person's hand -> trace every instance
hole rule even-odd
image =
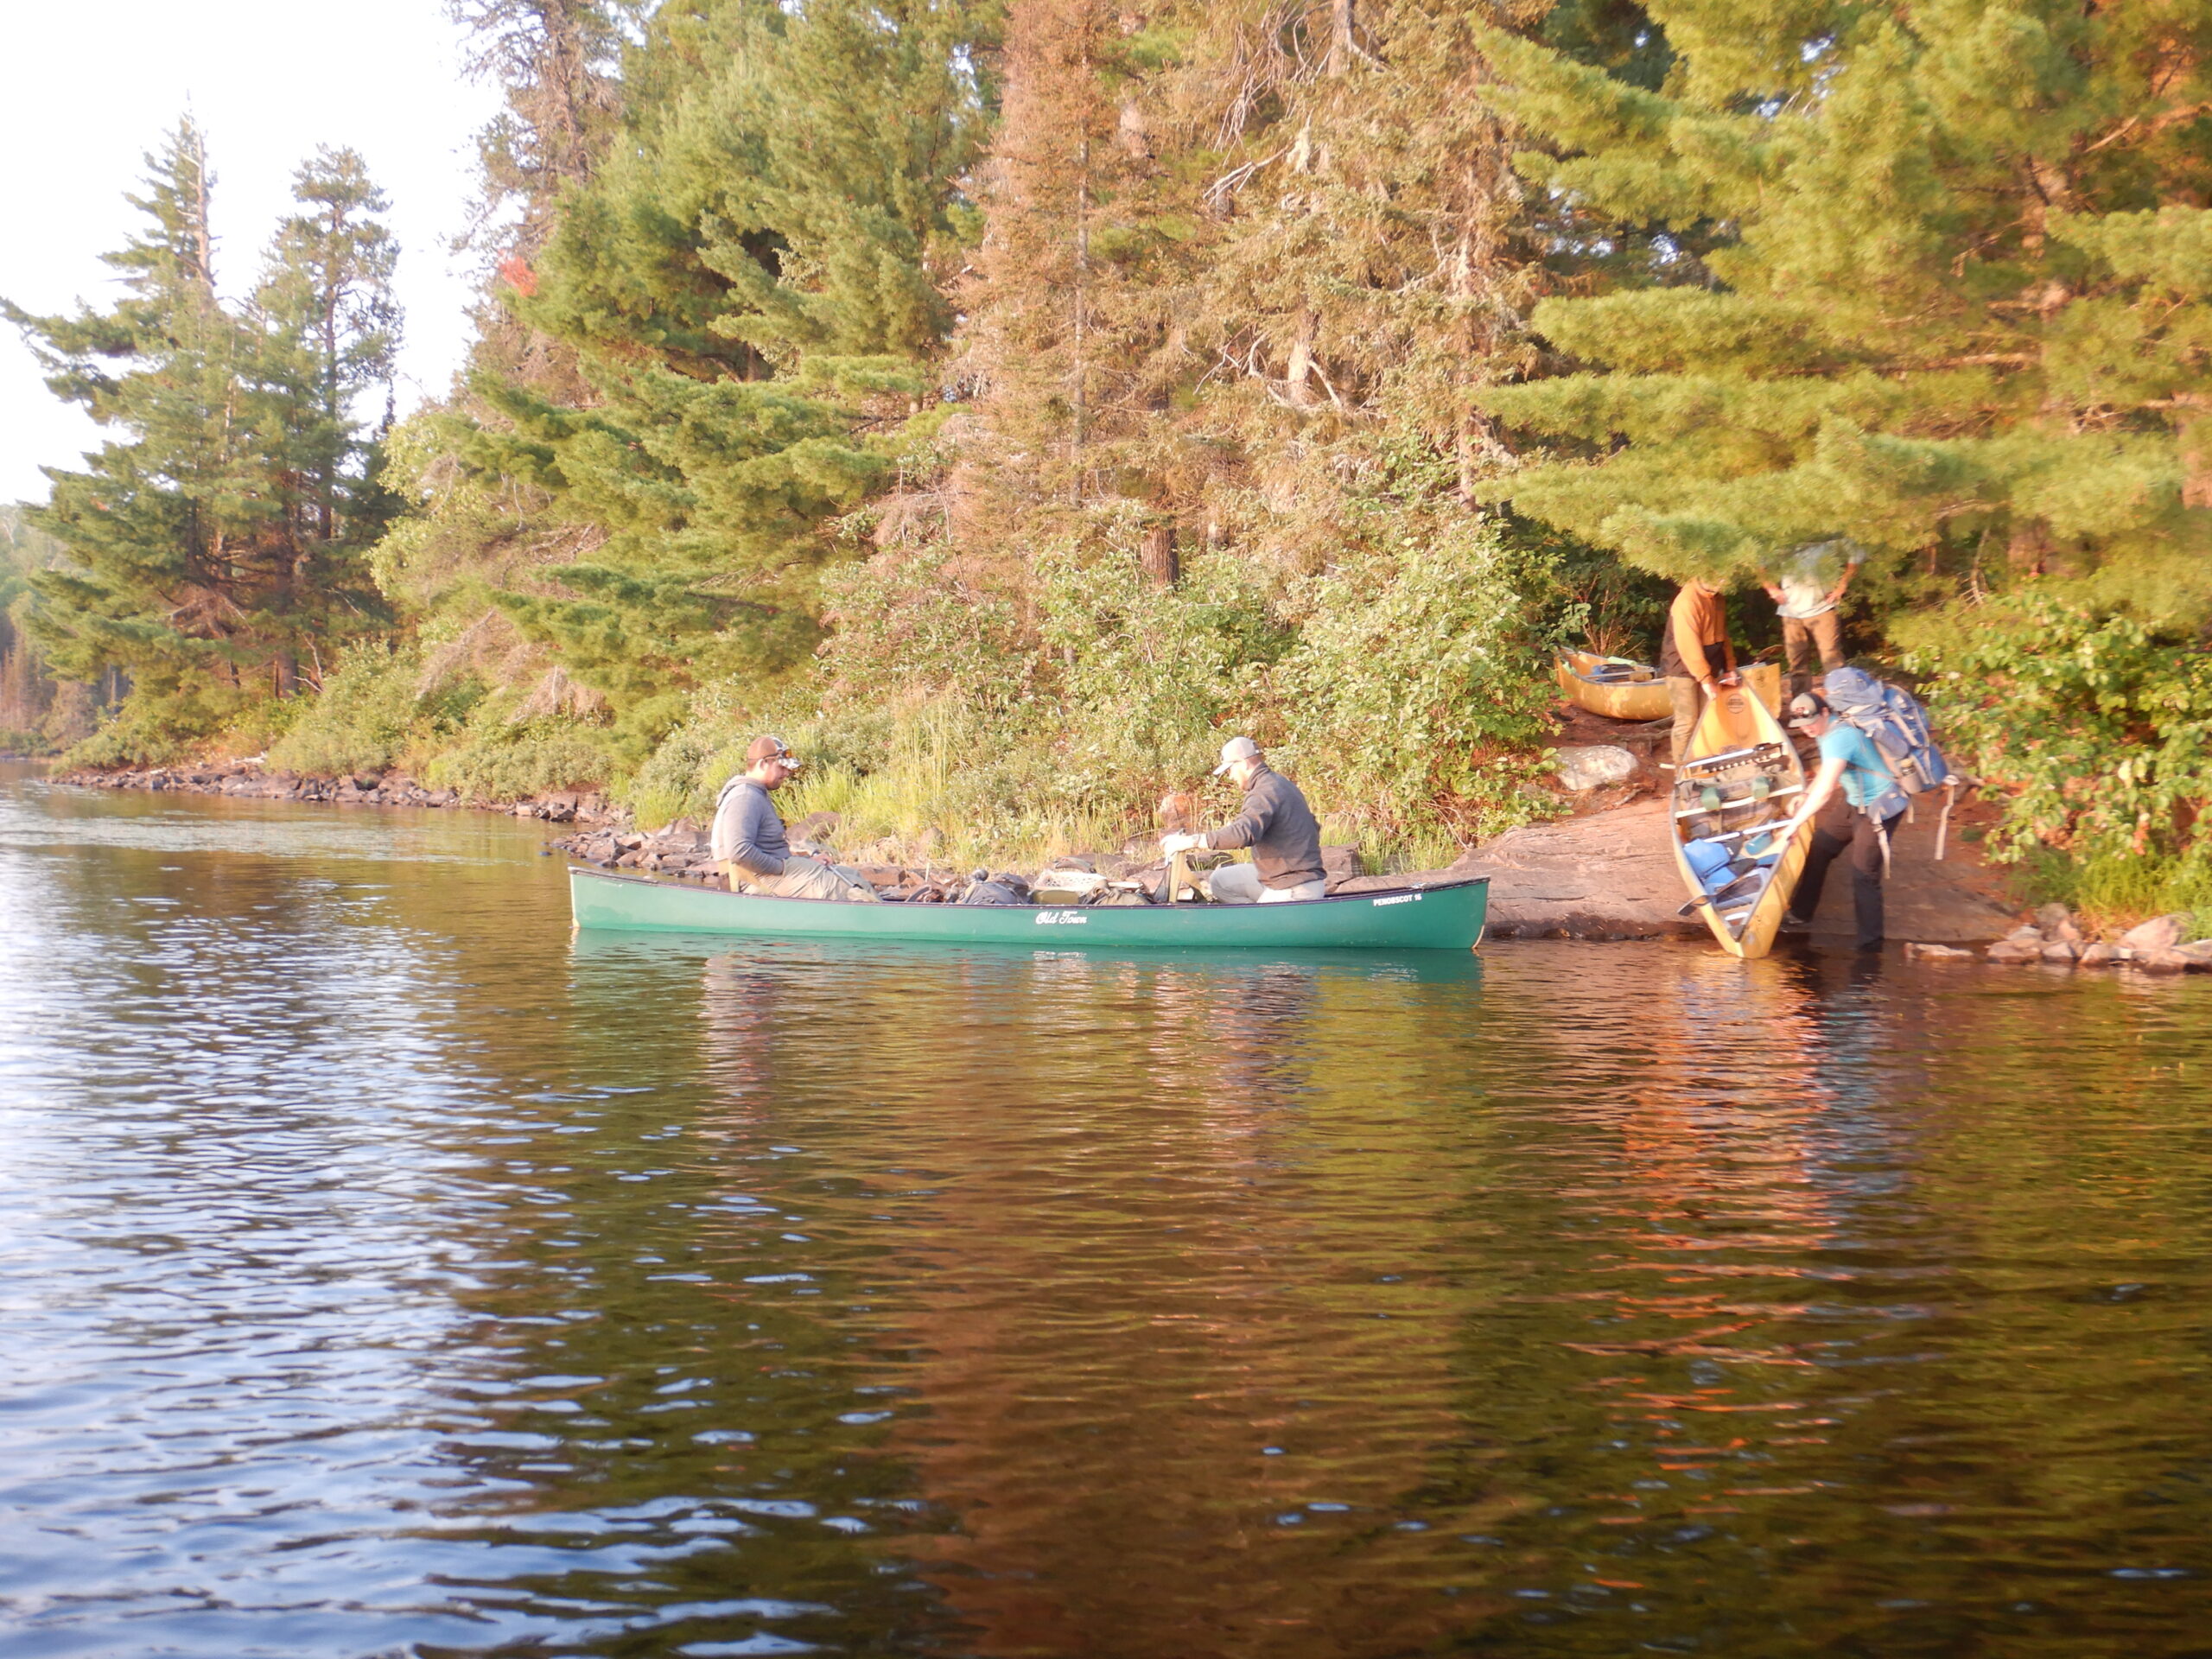
[[[1723,687],[1732,688],[1741,684],[1743,679],[1739,671],[1733,670],[1730,670],[1720,677],[1718,683]]]
[[[1163,855],[1172,857],[1177,854],[1197,848],[1201,844],[1202,838],[1199,835],[1173,831],[1161,838],[1160,847]]]
[[[1778,585],[1769,584],[1764,587],[1764,591],[1776,604],[1779,605],[1786,602],[1786,594]]]

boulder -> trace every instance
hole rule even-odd
[[[1987,960],[1993,963],[2015,964],[2036,962],[2041,960],[2042,948],[2040,941],[2026,941],[2005,938],[1989,946],[1986,954]]]
[[[2182,939],[2194,919],[2189,912],[2171,913],[2149,919],[2127,931],[2118,942],[2121,946],[2138,952],[2153,953],[2170,950]]]
[[[2158,974],[2171,974],[2185,972],[2196,964],[2192,958],[2175,950],[2169,948],[2140,952],[2135,959],[2135,965],[2147,972]]]
[[[1939,944],[1920,943],[1909,943],[1903,948],[1905,957],[1923,959],[1972,959],[1973,952],[1968,950]]]
[[[2200,969],[2212,969],[2212,940],[2202,940],[2176,947],[2176,953],[2188,958],[2195,967]]]
[[[2019,926],[2005,936],[2005,942],[2018,944],[2039,944],[2045,940],[2041,928],[2032,925]]]
[[[1325,877],[1331,879],[1347,879],[1364,874],[1362,855],[1357,845],[1324,845],[1320,849]]]
[[[791,827],[790,833],[792,840],[826,838],[835,833],[841,823],[840,815],[833,811],[818,810],[809,814]],[[688,823],[688,820],[680,821]]]
[[[1556,750],[1557,774],[1563,786],[1571,791],[1582,792],[1611,785],[1628,782],[1636,776],[1640,767],[1637,757],[1626,748],[1613,745],[1568,746]]]
[[[2082,947],[2077,961],[2078,965],[2084,967],[2110,965],[2120,960],[2120,952],[2113,945],[2100,942],[2088,944]]]
[[[2080,946],[2070,941],[2056,940],[2044,944],[2041,951],[2042,959],[2046,962],[2070,964],[2077,959]]]
[[[2086,938],[2065,906],[2056,903],[2041,906],[2037,912],[2037,924],[2047,940],[2079,944]]]

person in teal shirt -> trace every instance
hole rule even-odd
[[[1858,949],[1878,951],[1885,935],[1883,884],[1890,833],[1909,803],[1893,772],[1869,736],[1836,716],[1823,697],[1808,690],[1792,699],[1789,726],[1815,739],[1821,760],[1813,780],[1780,839],[1784,843],[1808,819],[1815,826],[1806,860],[1783,930],[1804,931],[1816,910],[1830,865],[1847,849],[1851,856]]]

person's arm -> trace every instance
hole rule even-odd
[[[1787,841],[1803,823],[1812,818],[1827,805],[1839,787],[1847,763],[1842,756],[1825,757],[1800,804],[1782,833],[1782,839]]]
[[[1274,819],[1276,806],[1272,799],[1262,799],[1259,791],[1248,797],[1245,810],[1229,823],[1199,836],[1198,845],[1209,850],[1230,850],[1250,847],[1264,837]]]
[[[1834,585],[1827,596],[1826,603],[1832,607],[1837,605],[1849,587],[1859,563],[1859,559],[1847,559]]]

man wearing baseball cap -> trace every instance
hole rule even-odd
[[[798,772],[803,764],[778,736],[756,737],[747,751],[747,769],[729,779],[720,792],[712,829],[711,854],[728,880],[731,890],[780,897],[877,903],[879,895],[867,884],[817,860],[791,853],[785,825],[769,796]]]
[[[1793,698],[1789,707],[1789,727],[1815,738],[1821,762],[1797,810],[1777,839],[1783,845],[1808,819],[1815,824],[1806,861],[1783,924],[1784,931],[1805,931],[1816,911],[1829,866],[1847,849],[1851,855],[1858,949],[1878,950],[1884,938],[1883,879],[1887,864],[1890,831],[1906,809],[1907,799],[1885,760],[1866,734],[1837,717],[1821,695],[1808,690]]]
[[[1278,902],[1321,899],[1325,893],[1325,876],[1321,858],[1319,826],[1304,796],[1290,780],[1267,766],[1262,751],[1249,737],[1238,736],[1224,744],[1214,775],[1228,774],[1244,791],[1244,810],[1230,823],[1205,833],[1166,835],[1160,843],[1165,855],[1192,849],[1225,850],[1250,847],[1254,859],[1250,866],[1234,866],[1215,872],[1209,884],[1216,899],[1226,902]]]

